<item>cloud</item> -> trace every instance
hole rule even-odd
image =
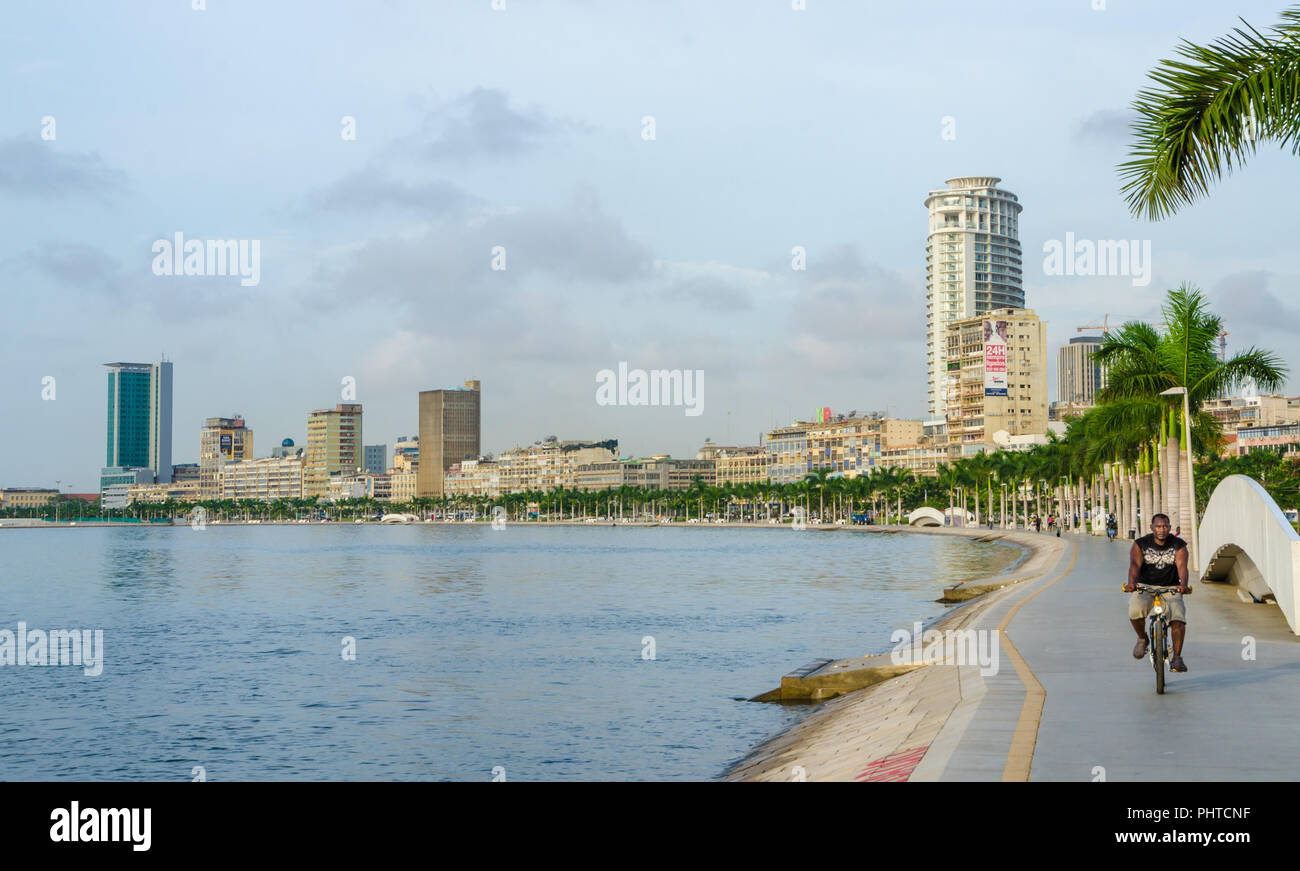
[[[54,143],[25,137],[15,137],[0,143],[0,192],[27,197],[69,197],[86,196],[106,202],[127,189],[127,177],[122,172],[108,167],[98,155],[90,152],[61,152]]]
[[[1131,127],[1137,116],[1129,109],[1124,110],[1099,110],[1086,117],[1079,125],[1076,131],[1076,139],[1083,140],[1125,141],[1129,136]]]
[[[515,157],[537,149],[547,142],[560,138],[582,127],[574,122],[553,118],[536,108],[524,109],[511,108],[508,93],[498,89],[478,88],[429,112],[424,120],[419,136],[407,140],[419,154],[437,161],[469,161],[487,158]]]
[[[550,290],[549,306],[558,312],[582,300],[594,305],[605,304],[611,286],[640,281],[651,275],[652,252],[628,236],[619,221],[604,212],[593,196],[579,195],[570,206],[556,210],[529,209],[497,212],[472,221],[436,221],[411,235],[379,237],[365,242],[337,267],[320,269],[314,279],[324,300],[351,306],[358,288],[367,288],[368,296],[406,305],[415,318],[438,332],[458,332],[476,321],[488,332],[496,332],[503,313],[528,295]],[[504,249],[505,270],[493,269],[494,249]]]
[[[393,178],[387,171],[372,166],[347,175],[327,187],[309,195],[310,205],[319,210],[346,213],[375,210],[388,206],[394,206],[434,216],[439,216],[460,213],[473,199],[457,186],[443,180],[405,181]]]
[[[1230,336],[1229,343],[1244,347],[1255,344],[1250,334],[1285,334],[1288,345],[1300,327],[1300,318],[1295,309],[1268,289],[1270,273],[1263,271],[1246,271],[1229,275],[1220,281],[1209,295],[1212,310],[1221,316],[1226,330],[1237,335],[1237,343]]]
[[[82,243],[54,243],[29,251],[18,258],[18,265],[33,270],[50,278],[62,286],[77,290],[88,290],[115,296],[120,295],[124,274],[121,264],[115,259],[98,248]]]

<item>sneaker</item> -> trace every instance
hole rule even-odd
[[[1171,671],[1176,672],[1187,672],[1188,670],[1181,656],[1179,655],[1173,655],[1171,659],[1170,666]]]
[[[1133,658],[1140,659],[1147,654],[1149,643],[1149,639],[1145,637],[1137,642],[1133,650]]]

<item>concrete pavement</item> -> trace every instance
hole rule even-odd
[[[1014,537],[1044,545],[1038,561],[1047,564],[1038,577],[988,594],[951,613],[937,628],[1000,630],[1000,661],[996,673],[983,676],[974,665],[930,665],[826,703],[794,728],[762,745],[725,775],[728,780],[1137,780],[1156,776],[1166,780],[1300,780],[1300,729],[1294,724],[1300,707],[1300,643],[1275,605],[1243,603],[1232,586],[1197,583],[1188,603],[1187,674],[1168,674],[1165,695],[1156,695],[1151,662],[1131,658],[1135,636],[1127,620],[1127,595],[1122,592],[1130,541],[1108,542],[1104,537],[1018,533]]]

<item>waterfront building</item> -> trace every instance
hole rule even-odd
[[[954,321],[948,326],[946,397],[949,462],[1012,444],[1011,436],[1045,436],[1048,429],[1047,412],[1045,324],[1030,310],[1012,308],[992,310],[981,316]]]
[[[1300,397],[1288,397],[1276,394],[1209,399],[1201,403],[1201,410],[1218,419],[1225,433],[1260,427],[1273,427],[1300,422]]]
[[[416,473],[412,471],[399,471],[395,470],[389,473],[389,480],[390,500],[396,502],[408,502],[416,497]]]
[[[220,475],[222,466],[227,463],[254,459],[253,431],[247,427],[243,418],[237,415],[229,418],[215,417],[205,419],[200,436],[199,469],[200,492],[203,499],[217,499],[221,491]]]
[[[106,467],[100,470],[100,502],[103,509],[119,510],[128,507],[130,486],[155,482],[154,470],[147,468]]]
[[[387,462],[387,444],[364,445],[363,468],[373,474],[383,474],[389,469]]]
[[[877,413],[866,415],[834,415],[824,412],[816,421],[797,421],[790,426],[774,428],[765,437],[769,478],[774,484],[798,483],[815,470],[824,469],[850,478],[868,474],[878,466],[884,450],[922,443],[925,426],[921,420],[891,419]]]
[[[1286,425],[1254,427],[1238,429],[1235,434],[1235,455],[1243,456],[1256,451],[1267,450],[1272,451],[1290,459],[1300,459],[1300,424],[1286,424]]]
[[[264,501],[279,499],[298,499],[304,497],[304,479],[305,457],[300,447],[296,455],[278,456],[227,463],[221,468],[220,481],[220,499],[254,499]]]
[[[394,447],[393,468],[405,471],[414,471],[418,467],[419,451],[419,444],[417,436],[405,437],[399,436]]]
[[[443,492],[445,496],[478,497],[494,498],[502,494],[500,463],[492,460],[476,459],[453,463],[444,475]]]
[[[337,502],[343,499],[361,499],[366,497],[366,476],[360,472],[347,475],[338,475],[330,477],[328,481],[328,489],[325,495],[329,501]]]
[[[200,482],[201,472],[199,464],[195,463],[187,464],[173,464],[172,469],[172,483],[183,483],[191,481]]]
[[[273,458],[282,458],[294,456],[302,456],[305,448],[296,446],[292,438],[284,438],[279,446],[272,449],[269,456]]]
[[[1056,419],[1078,413],[1097,404],[1097,394],[1105,387],[1105,368],[1091,357],[1101,347],[1102,336],[1080,336],[1071,339],[1058,349],[1057,374],[1057,400],[1053,405],[1057,415]]]
[[[122,362],[104,364],[108,371],[108,402],[106,457],[105,468],[150,468],[156,481],[167,483],[171,476],[173,363],[164,360],[153,364],[126,363]]]
[[[717,485],[722,486],[729,483],[735,485],[766,483],[769,479],[767,450],[761,446],[741,446],[737,447],[705,445],[697,455],[697,459],[714,461]]]
[[[939,464],[948,462],[948,453],[946,444],[919,443],[915,444],[883,448],[877,461],[876,468],[884,470],[897,469],[911,470],[917,477],[926,476],[937,476]]]
[[[330,491],[330,478],[353,475],[362,468],[363,458],[362,451],[363,445],[362,408],[361,404],[338,404],[335,408],[315,410],[310,413],[307,424],[307,444],[303,467],[303,497],[329,496]]]
[[[623,486],[665,491],[690,489],[698,477],[707,487],[716,485],[716,473],[713,460],[685,459],[674,459],[666,455],[658,455],[650,458],[622,459],[580,465],[575,472],[575,489],[598,490],[613,489]]]
[[[930,214],[926,253],[926,331],[929,420],[946,419],[947,332],[952,323],[993,310],[1010,307],[1024,308],[1025,302],[1018,220],[1022,208],[1015,194],[997,187],[999,177],[956,177],[947,180],[948,188],[930,191],[925,201]]]
[[[55,489],[24,487],[0,489],[0,509],[23,508],[38,508],[47,505],[54,496],[59,495],[59,491]]]
[[[200,498],[200,482],[197,478],[185,481],[174,481],[167,483],[144,483],[127,486],[127,506],[139,503],[161,503],[169,500],[188,503],[198,502]]]
[[[420,391],[418,404],[419,440],[423,460],[417,470],[417,493],[423,497],[442,496],[444,476],[452,464],[477,459],[480,453],[481,429],[481,383],[477,380],[467,380],[463,388]]]
[[[533,491],[549,492],[561,487],[571,489],[576,486],[576,471],[580,466],[613,461],[618,458],[618,442],[613,439],[598,442],[564,441],[549,438],[531,445],[503,452],[494,459],[481,458],[462,461],[449,469],[444,480],[444,494],[499,496],[503,494]]]

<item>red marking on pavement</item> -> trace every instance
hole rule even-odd
[[[922,747],[904,751],[899,751],[870,763],[854,780],[860,782],[906,782],[914,769],[923,757],[928,749],[928,745]]]

